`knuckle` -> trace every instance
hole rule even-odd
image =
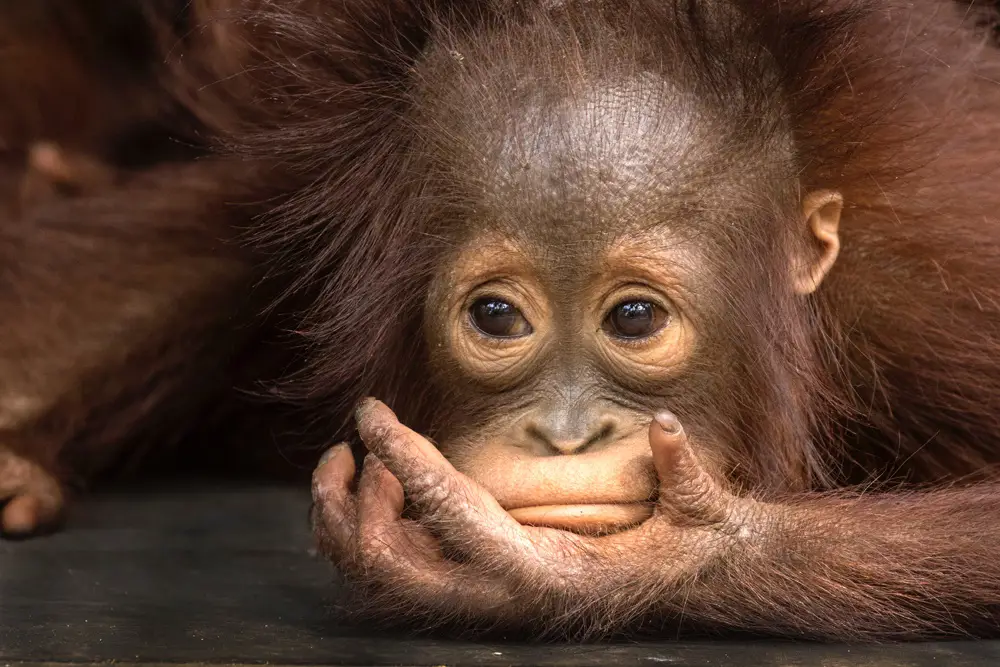
[[[328,524],[339,524],[353,520],[350,501],[350,497],[342,497],[335,493],[319,493],[314,495],[311,514],[315,526],[315,521],[321,521]]]
[[[604,548],[583,548],[567,540],[563,540],[550,551],[550,557],[546,563],[545,587],[548,593],[557,599],[570,600],[593,600],[595,595],[603,597],[608,593],[608,586],[613,586],[616,562],[620,561]]]
[[[387,548],[380,531],[371,528],[363,525],[359,531],[358,540],[358,553],[361,561],[367,566],[371,566],[380,561]]]
[[[393,435],[393,429],[386,425],[381,425],[373,429],[372,436],[377,442],[387,442],[391,440]]]
[[[702,480],[692,480],[692,481],[679,487],[673,495],[680,504],[694,510],[703,510],[713,505],[715,498],[714,490]]]
[[[309,512],[309,518],[314,539],[320,552],[339,566],[351,561],[353,557],[356,516],[352,497],[334,499],[329,502],[324,502],[320,499],[314,500]]]
[[[315,542],[320,553],[339,567],[350,567],[355,559],[355,552],[353,544],[353,528],[344,526],[333,526],[323,521],[318,521],[314,524],[313,533]]]
[[[413,476],[405,486],[411,501],[415,505],[424,513],[433,516],[445,514],[449,511],[460,496],[460,490],[455,482],[450,477],[436,471],[426,471]]]
[[[564,558],[553,561],[547,561],[544,579],[546,589],[553,594],[563,596],[576,597],[586,595],[585,584],[587,568],[580,562],[572,558]]]
[[[691,526],[723,525],[728,522],[730,511],[724,497],[713,481],[705,475],[700,476],[676,487],[663,496],[661,504],[672,518],[679,524]]]
[[[358,571],[368,578],[375,578],[390,573],[395,569],[402,555],[399,542],[399,536],[387,526],[363,527],[359,534],[357,553]]]
[[[321,519],[321,508],[315,501],[309,506],[308,517],[309,524],[314,533],[318,531],[322,528],[323,521]]]

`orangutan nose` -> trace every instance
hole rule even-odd
[[[540,453],[548,455],[566,455],[577,454],[614,441],[618,436],[620,430],[617,420],[610,416],[602,416],[588,422],[565,419],[563,415],[547,415],[548,418],[532,419],[526,425],[526,434],[531,441],[543,449]]]

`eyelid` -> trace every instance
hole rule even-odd
[[[498,285],[514,291],[520,291],[516,289],[518,281],[514,280],[507,276],[486,276],[475,281],[471,288],[467,290],[468,294],[474,294],[480,292],[484,287],[492,285]]]
[[[603,334],[617,346],[622,347],[640,348],[655,345],[661,337],[667,333],[673,322],[673,317],[667,312],[663,325],[649,335],[630,338],[613,336],[603,331],[603,327],[598,331]]]
[[[520,291],[514,288],[514,282],[507,279],[501,278],[492,278],[477,282],[474,286],[467,290],[464,302],[464,308],[470,307],[475,301],[485,298],[494,298],[499,300],[508,301],[521,311],[521,308],[515,297],[520,295]]]
[[[517,281],[504,278],[494,278],[480,282],[466,292],[461,308],[467,311],[478,299],[491,298],[508,302],[518,310],[525,319],[533,331],[537,331],[537,321],[543,312],[537,304],[531,293],[520,286]]]
[[[505,337],[497,336],[492,336],[481,331],[471,321],[467,325],[474,334],[479,340],[479,344],[487,347],[500,348],[514,344],[520,343],[532,333],[515,336],[509,336]]]

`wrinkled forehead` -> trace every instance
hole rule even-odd
[[[599,271],[624,264],[671,267],[692,256],[681,225],[668,224],[692,203],[686,192],[697,180],[702,163],[692,157],[696,147],[706,145],[695,102],[661,78],[648,73],[622,79],[578,81],[571,93],[557,95],[540,80],[513,103],[494,106],[495,115],[485,117],[472,101],[445,120],[467,140],[452,151],[457,166],[447,178],[455,187],[470,194],[475,204],[460,222],[459,253],[481,268],[528,266],[550,286],[572,287]]]
[[[495,151],[479,163],[487,167],[480,176],[484,198],[498,210],[515,212],[518,217],[535,214],[557,220],[564,217],[599,226],[610,216],[621,222],[643,218],[654,201],[662,205],[671,193],[678,195],[697,143],[699,131],[694,103],[666,82],[650,74],[619,81],[593,81],[576,93],[555,100],[538,99],[510,111],[505,123],[492,141],[483,141]]]
[[[656,223],[692,201],[687,195],[696,184],[705,166],[696,149],[708,147],[710,134],[700,115],[696,100],[650,72],[624,78],[579,80],[570,84],[536,80],[504,101],[466,99],[464,104],[438,120],[438,127],[447,127],[447,184],[478,203],[472,224],[545,245],[567,241],[605,242],[608,235]]]
[[[568,32],[555,28],[528,35],[519,33],[518,49],[510,46],[509,40],[457,38],[434,49],[418,67],[413,121],[418,150],[426,157],[433,194],[457,205],[453,231],[465,237],[489,230],[541,248],[581,248],[612,243],[619,237],[656,227],[662,235],[695,236],[720,225],[721,216],[748,217],[734,209],[759,206],[779,172],[794,174],[791,135],[779,132],[765,136],[747,129],[771,122],[745,110],[713,104],[684,73],[683,59],[653,58],[635,53],[622,39],[592,40],[589,47],[580,47]]]

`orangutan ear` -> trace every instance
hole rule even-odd
[[[809,228],[809,241],[799,255],[793,258],[792,287],[797,294],[806,295],[813,293],[820,285],[835,263],[840,251],[839,226],[843,203],[843,196],[838,192],[829,190],[813,191],[805,196],[802,203],[802,214]]]

